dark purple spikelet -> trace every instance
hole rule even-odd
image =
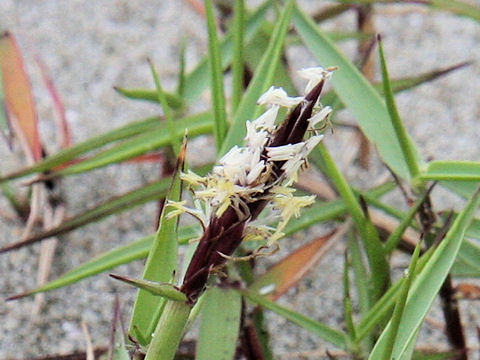
[[[220,164],[209,177],[201,178],[191,173],[184,179],[193,186],[201,186],[201,191],[194,191],[194,196],[205,201],[210,212],[203,221],[204,231],[187,270],[180,289],[187,297],[191,303],[195,303],[204,290],[210,273],[224,265],[228,257],[232,255],[254,226],[249,226],[268,204],[272,203],[281,210],[279,228],[274,234],[265,234],[272,237],[270,243],[282,235],[281,230],[292,215],[297,216],[297,211],[289,208],[292,203],[298,204],[298,208],[311,204],[314,197],[294,197],[290,194],[295,190],[288,188],[301,165],[305,163],[306,157],[311,150],[322,138],[313,127],[314,123],[324,120],[331,113],[328,107],[316,113],[319,98],[326,79],[330,74],[329,70],[318,69],[317,83],[304,98],[288,98],[282,89],[271,88],[263,97],[271,97],[262,103],[270,104],[271,118],[269,113],[251,123],[247,123],[251,131],[246,137],[248,144],[245,148],[235,147],[220,160]],[[277,129],[273,123],[279,107],[284,106],[282,97],[291,102],[296,100],[296,105],[281,125]],[[315,134],[304,141],[306,133]],[[319,114],[322,119],[314,118],[315,114]],[[182,205],[172,204],[180,209]]]

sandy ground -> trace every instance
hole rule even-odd
[[[203,19],[184,1],[124,0],[87,2],[79,0],[64,1],[2,0],[0,4],[0,26],[18,36],[31,75],[43,136],[47,144],[53,144],[52,103],[41,82],[39,73],[32,60],[32,54],[37,51],[48,66],[64,102],[75,142],[156,113],[157,106],[123,99],[112,90],[112,85],[131,87],[152,87],[152,81],[145,59],[150,56],[157,66],[166,88],[174,89],[181,39],[187,39],[187,65],[191,68],[206,51],[206,32]],[[480,128],[477,123],[480,114],[479,47],[480,25],[471,20],[439,12],[430,13],[411,6],[379,6],[376,27],[384,36],[385,48],[392,77],[408,76],[469,60],[474,64],[452,75],[399,96],[398,103],[408,129],[426,158],[480,160]],[[0,302],[0,358],[25,358],[55,353],[64,353],[85,348],[80,322],[84,319],[97,346],[106,345],[114,295],[118,294],[127,315],[133,299],[134,290],[114,282],[102,275],[47,294],[44,309],[37,318],[31,319],[32,298],[10,303]],[[149,204],[84,228],[62,237],[53,263],[52,276],[57,276],[89,259],[94,255],[152,233],[155,204]],[[341,261],[344,245],[340,243],[295,290],[291,292],[280,302],[333,325],[342,322],[341,293]],[[154,179],[159,171],[154,165],[123,165],[69,178],[63,182],[70,214],[77,213],[103,200]],[[0,256],[0,298],[35,286],[38,246]],[[278,354],[296,351],[313,351],[307,359],[322,358],[316,351],[324,346],[317,338],[277,317],[270,316],[279,331],[272,341]],[[11,212],[5,200],[0,198],[0,244],[4,245],[18,238],[22,231],[22,224],[9,216]],[[352,133],[338,130],[326,140],[341,165],[352,144]],[[5,144],[0,142],[1,173],[22,166],[17,153],[10,154]],[[343,170],[360,184],[368,184],[383,171],[376,166],[366,175],[353,166],[343,166]],[[308,53],[297,48],[289,53],[294,68],[315,64]],[[355,19],[351,16],[327,23],[329,29],[354,30]],[[462,306],[471,329],[480,324],[478,309]],[[117,272],[134,276],[141,273],[142,263],[120,267]],[[292,240],[295,247],[314,236],[313,230]],[[426,329],[424,335],[435,341],[442,341],[437,331]],[[443,192],[438,192],[435,199],[439,207],[446,206]],[[320,2],[305,1],[304,6],[310,10],[318,8]],[[347,42],[341,45],[351,54],[355,44]],[[479,344],[475,338],[470,337],[470,345]],[[406,263],[399,259],[399,267]]]

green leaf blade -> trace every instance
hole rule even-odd
[[[480,192],[477,190],[475,194],[469,201],[464,209],[456,219],[447,234],[445,238],[434,252],[421,272],[418,276],[413,285],[407,301],[392,354],[397,359],[401,359],[405,352],[410,348],[416,337],[416,335],[442,284],[449,272],[459,251],[466,230],[469,225],[480,202]],[[372,360],[380,360],[385,350],[386,342],[388,331],[384,331],[372,352],[369,359]]]
[[[84,279],[94,276],[114,268],[123,264],[129,263],[136,260],[145,259],[148,255],[150,249],[155,235],[149,235],[126,245],[121,246],[106,252],[79,266],[69,271],[58,278],[53,280],[42,286],[18,295],[12,296],[11,300],[29,296],[37,293],[46,292],[73,284]],[[180,227],[178,234],[179,240],[179,244],[184,244],[198,236],[201,229],[197,226]]]
[[[186,76],[184,86],[184,100],[188,105],[198,99],[208,85],[210,76],[208,63],[208,59],[204,58],[191,73]],[[271,5],[272,1],[268,0],[263,3],[254,13],[247,18],[245,29],[245,41],[248,42],[254,37],[265,18],[267,11]],[[232,35],[230,32],[223,40],[220,45],[223,70],[231,63],[233,56],[233,46]]]
[[[313,152],[318,152],[323,160],[325,172],[337,189],[354,221],[356,227],[361,237],[367,256],[368,261],[371,271],[370,281],[372,286],[371,299],[376,301],[386,289],[389,283],[389,267],[384,249],[379,237],[378,232],[364,212],[352,189],[343,175],[339,170],[329,152],[323,144],[319,144]]]
[[[421,242],[419,242],[415,248],[407,273],[404,276],[404,280],[400,290],[400,293],[394,309],[390,324],[390,331],[387,338],[387,344],[385,347],[385,352],[383,355],[383,359],[390,359],[403,315],[409,291],[413,280],[416,275],[416,268],[418,259],[420,254],[421,246]]]
[[[365,315],[360,322],[357,328],[358,339],[360,340],[372,332],[377,325],[381,323],[383,319],[387,316],[397,300],[405,279],[402,278],[389,288],[379,301],[377,301]],[[417,266],[418,272],[421,272],[434,252],[432,247],[431,249],[427,250],[419,260]]]
[[[399,225],[395,229],[388,237],[384,244],[385,253],[390,254],[397,247],[400,242],[402,236],[406,230],[410,225],[415,216],[424,202],[426,198],[430,193],[431,188],[427,191],[426,191],[424,195],[420,197],[404,216],[402,218]]]
[[[345,333],[331,328],[323,324],[308,317],[293,311],[268,300],[263,296],[247,291],[240,292],[249,300],[259,305],[272,311],[312,333],[329,342],[341,349],[347,349],[347,337]]]
[[[115,85],[114,90],[121,95],[129,99],[137,100],[141,100],[153,102],[158,103],[159,99],[157,93],[158,92],[154,90],[138,89],[128,89],[116,86]],[[175,110],[181,110],[185,105],[183,100],[180,96],[166,92],[163,93],[166,99],[168,106]]]
[[[36,293],[48,291],[72,284],[88,277],[93,276],[123,264],[146,257],[153,241],[154,235],[150,235],[126,245],[116,248],[98,256],[91,260],[68,272],[59,278],[55,279],[43,286],[15,297],[16,298],[31,295]],[[319,222],[333,220],[343,215],[346,211],[346,207],[341,200],[324,203],[320,203],[304,210],[301,217],[290,221],[285,230],[286,237],[298,231],[305,229]],[[200,235],[200,226],[184,226],[179,228],[178,235],[178,240],[179,244],[186,244],[190,240]],[[392,190],[395,187],[391,184],[384,186],[374,189],[369,192],[370,196],[379,197]]]
[[[174,154],[178,154],[180,150],[180,142],[176,134],[173,119],[172,111],[168,103],[160,81],[160,78],[152,62],[149,60],[150,69],[155,83],[158,101],[162,107],[166,123],[166,126],[168,130],[170,139],[170,144]]]
[[[433,161],[429,163],[425,172],[419,176],[420,180],[435,180],[458,181],[480,181],[480,162],[468,161]],[[472,184],[472,188],[476,185]]]
[[[339,70],[332,76],[332,84],[341,100],[352,112],[356,118],[362,130],[372,143],[375,144],[383,160],[401,177],[405,179],[409,179],[409,172],[408,167],[404,159],[401,147],[389,118],[387,108],[379,95],[355,67],[318,28],[314,22],[297,7],[293,11],[293,21],[299,34],[308,48],[318,60],[323,67],[338,66]]]
[[[13,179],[39,172],[50,170],[56,167],[73,160],[79,156],[86,153],[102,147],[116,141],[123,140],[144,133],[151,131],[160,127],[160,123],[158,117],[151,117],[143,120],[134,122],[127,125],[98,136],[93,137],[85,141],[50,156],[37,164],[0,178],[0,181],[4,181]]]
[[[241,295],[236,291],[232,289],[225,289],[213,287],[205,294],[206,298],[201,311],[201,319],[195,360],[209,360],[213,359],[224,360],[232,360],[235,353],[240,325],[241,305]]]
[[[177,237],[178,217],[168,217],[174,210],[172,207],[164,206],[160,218],[158,230],[153,241],[145,266],[143,275],[143,279],[157,282],[168,283],[173,280],[177,264],[178,242]],[[159,298],[144,290],[140,289],[137,294],[130,325],[130,333],[141,342],[145,339],[150,340],[161,312],[165,303],[164,299]],[[182,190],[182,183],[180,176],[183,166],[186,148],[185,143],[180,151],[175,173],[173,177],[167,200],[176,201],[180,201]]]
[[[33,235],[25,239],[5,246],[0,249],[1,253],[27,246],[48,238],[60,235],[97,221],[114,214],[125,211],[133,207],[141,205],[147,202],[164,198],[168,189],[168,183],[170,179],[163,179],[161,180],[144,186],[108,200],[82,213],[67,219],[56,227],[44,231]]]
[[[244,43],[245,21],[245,7],[244,0],[235,0],[234,7],[233,33],[234,55],[232,61],[232,76],[233,80],[232,91],[232,111],[234,114],[241,100],[242,92],[243,94],[244,70]]]
[[[205,5],[207,21],[209,54],[208,58],[211,77],[210,81],[213,104],[214,124],[214,133],[217,149],[221,148],[227,129],[225,91],[224,93],[223,76],[223,69],[219,44],[213,7],[212,0],[206,0]]]
[[[417,177],[420,172],[419,165],[415,156],[415,150],[403,124],[397,109],[386,63],[382,42],[379,36],[378,40],[379,48],[379,54],[382,73],[382,79],[387,108],[397,138],[400,144],[404,160],[407,165],[411,178]]]
[[[140,279],[136,279],[128,277],[116,275],[117,274],[109,274],[112,278],[146,291],[155,296],[159,296],[169,300],[176,301],[185,302],[188,300],[186,296],[173,285],[169,283],[163,283]]]
[[[89,159],[54,173],[56,175],[70,175],[87,172],[102,167],[127,160],[159,148],[166,146],[170,143],[170,136],[163,123],[159,128],[144,134],[138,136],[104,151]],[[193,137],[211,132],[212,126],[211,114],[207,112],[186,117],[176,122],[175,127],[176,137],[181,138],[184,134],[185,130],[188,129],[189,136]]]

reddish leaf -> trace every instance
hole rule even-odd
[[[70,128],[67,121],[66,113],[64,105],[62,100],[50,75],[46,65],[38,53],[35,56],[35,60],[40,70],[41,75],[47,89],[52,99],[54,108],[57,115],[56,119],[57,121],[57,141],[60,147],[64,149],[70,147],[72,142]]]
[[[455,297],[458,299],[479,300],[480,298],[480,287],[476,285],[468,283],[459,283],[455,288]]]
[[[22,145],[23,149],[32,162],[40,160],[42,156],[42,151],[39,137],[37,116],[31,90],[30,82],[25,70],[20,52],[14,37],[7,32],[0,36],[0,67],[2,72],[5,103],[7,109],[10,125]]]
[[[257,279],[248,289],[266,295],[268,299],[273,301],[277,299],[289,289],[297,284],[317,263],[320,259],[330,248],[333,243],[344,234],[345,230],[343,227],[330,232],[326,235],[317,238],[296,250],[272,267],[264,274]]]
[[[202,1],[196,0],[187,0],[195,11],[203,17],[205,17],[206,13],[204,5]]]

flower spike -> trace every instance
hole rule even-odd
[[[247,132],[245,146],[235,146],[222,157],[209,175],[201,177],[191,172],[181,175],[192,190],[196,209],[187,209],[185,202],[169,203],[175,209],[174,214],[186,212],[201,219],[204,231],[187,270],[180,291],[186,295],[190,302],[194,303],[203,291],[210,273],[219,270],[228,259],[233,259],[233,253],[244,239],[267,239],[267,246],[275,244],[277,240],[284,236],[284,230],[289,220],[300,215],[301,208],[313,204],[315,196],[294,196],[295,189],[289,186],[296,180],[298,171],[307,164],[307,158],[312,149],[324,138],[315,127],[327,118],[332,110],[328,107],[319,108],[317,104],[325,82],[331,76],[331,69],[313,68],[301,70],[301,75],[309,80],[307,86],[308,94],[304,97],[289,97],[283,89],[272,87],[258,99],[258,104],[269,106],[267,111],[255,120],[246,122]],[[274,216],[277,223],[275,227],[265,226],[257,216],[266,208],[271,212],[270,220]],[[274,124],[280,107],[292,108],[286,120],[278,126]],[[202,208],[205,213],[200,215]]]

